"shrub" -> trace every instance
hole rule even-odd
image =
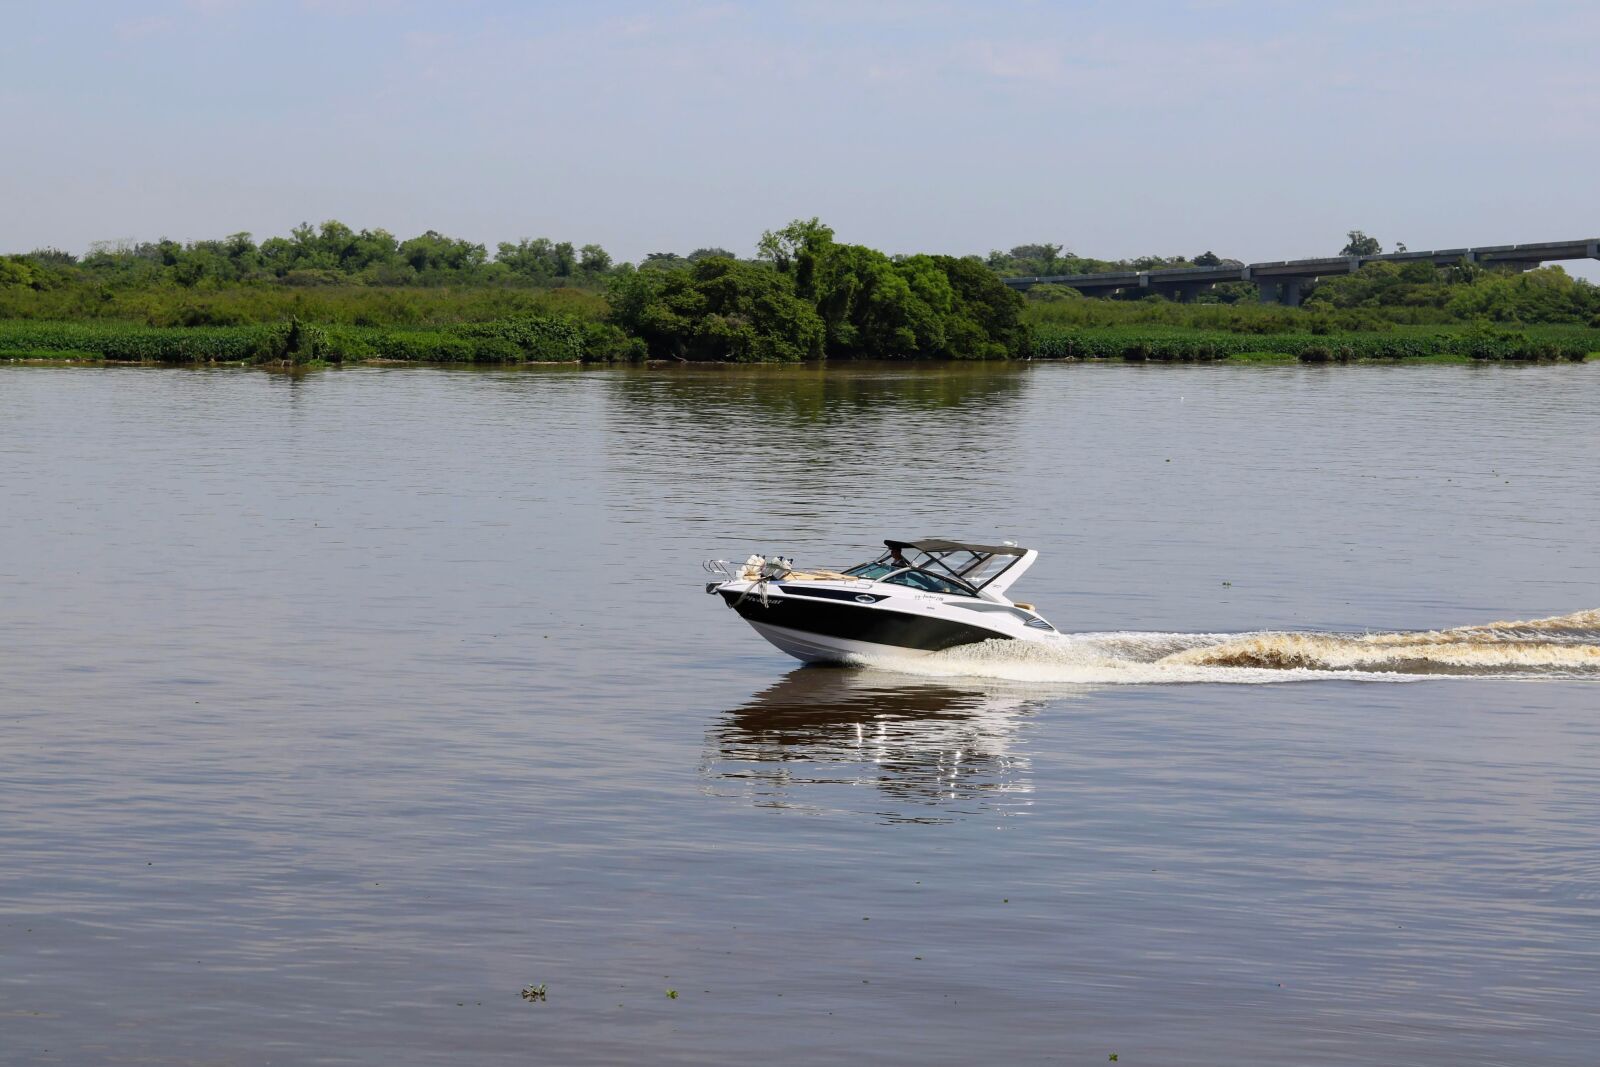
[[[584,322],[581,327],[583,336],[583,360],[591,362],[609,362],[640,361],[646,358],[647,352],[643,339],[630,336],[617,326],[608,323]]]
[[[1083,294],[1078,290],[1066,285],[1053,283],[1044,283],[1032,286],[1023,294],[1027,301],[1037,303],[1046,303],[1072,299],[1083,299]]]
[[[341,326],[332,326],[325,329],[329,351],[328,360],[336,362],[358,362],[376,357],[378,352],[372,340],[370,331]]]
[[[578,362],[584,356],[584,340],[582,332],[571,319],[543,316],[521,316],[521,317],[469,324],[453,328],[452,333],[476,342],[490,338],[510,343],[520,349],[520,359],[541,362]]]
[[[334,286],[346,284],[348,280],[340,272],[327,269],[297,269],[286,272],[280,280],[282,284],[290,286],[307,287]]]
[[[473,361],[483,363],[513,363],[522,361],[524,357],[524,350],[513,341],[502,337],[488,336],[471,339]]]
[[[332,353],[327,333],[321,328],[292,318],[287,322],[264,331],[258,331],[252,357],[257,363],[282,363],[292,365],[302,365],[326,361]]]
[[[410,362],[471,362],[473,358],[473,346],[469,340],[440,331],[396,331],[380,334],[373,343],[379,356],[386,359]]]

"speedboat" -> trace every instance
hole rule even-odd
[[[706,593],[717,595],[774,646],[804,662],[850,662],[873,658],[919,656],[988,640],[1052,640],[1060,635],[1030,604],[1008,600],[1006,592],[1036,560],[1039,552],[1006,542],[997,546],[936,538],[911,541],[885,539],[885,551],[875,559],[840,571],[796,569],[790,557],[752,555],[739,566],[722,560],[707,561],[705,567],[725,580],[706,584]]]

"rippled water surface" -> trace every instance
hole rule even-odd
[[[365,369],[307,375],[119,369],[0,368],[0,1063],[901,1063],[1342,1064],[1594,1064],[1600,1032],[1600,685],[1592,661],[1600,596],[1600,364],[1572,367],[1277,368],[1044,366],[471,373]],[[885,536],[1011,537],[1044,553],[1016,591],[1077,638],[1049,658],[991,649],[856,670],[798,669],[702,590],[701,559],[780,551],[818,567],[857,563]]]

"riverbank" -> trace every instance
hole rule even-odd
[[[1600,329],[1562,325],[1527,326],[1514,329],[1480,323],[1452,326],[1389,326],[1383,329],[1311,331],[1306,323],[1295,323],[1296,329],[1261,333],[1142,325],[1079,327],[1046,324],[1034,327],[1032,338],[1033,358],[1200,362],[1233,359],[1257,361],[1264,356],[1279,356],[1312,363],[1409,360],[1580,361],[1600,352]]]
[[[0,361],[92,362],[177,365],[230,364],[317,366],[335,364],[483,364],[645,362],[646,346],[614,325],[592,319],[561,315],[522,315],[513,317],[426,327],[290,321],[265,324],[153,327],[130,322],[0,320]],[[1600,356],[1600,329],[1559,324],[1511,329],[1483,324],[1452,326],[1392,326],[1377,330],[1240,332],[1159,325],[1066,326],[1046,322],[1031,328],[1026,358],[1038,360],[1158,362],[1513,362],[1579,362]]]

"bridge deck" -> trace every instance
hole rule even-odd
[[[1262,286],[1263,299],[1279,299],[1296,304],[1301,285],[1327,275],[1353,273],[1370,262],[1430,262],[1437,266],[1448,266],[1464,260],[1490,266],[1497,265],[1526,269],[1546,262],[1589,258],[1600,259],[1600,237],[1577,240],[1386,253],[1366,256],[1339,256],[1211,267],[1169,268],[1144,271],[1003,278],[1006,285],[1025,290],[1037,284],[1065,284],[1091,295],[1106,295],[1128,287],[1185,294],[1220,282],[1254,281]]]

